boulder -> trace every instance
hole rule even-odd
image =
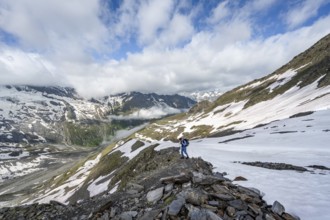
[[[161,199],[163,195],[164,187],[159,187],[161,188],[158,188],[154,190],[148,192],[147,197],[147,201],[150,203],[155,203]]]

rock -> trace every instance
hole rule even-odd
[[[214,213],[206,209],[202,209],[200,210],[195,210],[189,213],[190,217],[190,220],[223,220],[223,219]]]
[[[158,216],[160,212],[160,210],[149,210],[151,211],[147,211],[141,218],[138,219],[141,220],[145,220],[156,219],[157,215]]]
[[[133,218],[129,213],[125,212],[123,213],[122,213],[119,215],[119,219],[122,220],[133,220]]]
[[[232,181],[247,181],[247,179],[246,178],[241,176],[239,176],[235,177],[236,178]]]
[[[185,173],[178,175],[174,176],[164,177],[159,180],[163,183],[182,183],[180,184],[187,182],[188,182],[192,179],[191,178],[190,174],[186,173]]]
[[[172,183],[170,183],[166,185],[165,188],[165,192],[169,192],[169,191],[173,190],[174,184]]]
[[[236,212],[235,208],[234,208],[230,206],[228,206],[226,210],[226,214],[227,212],[228,216],[233,217],[235,216],[235,212]]]
[[[219,176],[205,175],[201,173],[193,172],[193,183],[201,185],[211,185],[217,183],[222,182],[226,180],[223,176],[217,175]]]
[[[184,189],[191,188],[191,183],[189,180],[189,182],[182,184],[182,188]]]
[[[228,204],[238,210],[247,210],[248,207],[247,206],[242,200],[232,200],[234,201],[229,201]]]
[[[218,193],[225,194],[231,194],[230,190],[225,186],[217,184],[214,184],[211,186],[213,190],[214,190]]]
[[[210,193],[211,194],[207,194],[211,197],[212,197],[225,201],[230,201],[235,199],[233,196],[224,194],[220,194]]]
[[[208,197],[208,196],[204,194],[201,190],[193,189],[188,189],[183,192],[183,195],[186,201],[194,205],[198,205],[199,206],[207,201]]]
[[[277,201],[276,200],[273,204],[272,208],[271,208],[273,212],[279,215],[282,215],[285,211],[285,209],[283,205]]]
[[[135,190],[139,192],[142,192],[144,189],[144,187],[138,184],[132,183],[128,183],[127,186],[127,188],[131,190]]]
[[[283,213],[282,216],[285,220],[300,220],[300,218],[296,216],[291,215],[287,213]]]
[[[217,207],[219,206],[219,202],[217,201],[208,201],[208,204],[212,206]]]
[[[173,201],[172,202],[169,206],[168,213],[168,215],[177,216],[185,202],[184,198],[179,198]]]
[[[147,197],[147,201],[151,203],[155,203],[161,199],[163,195],[164,187],[159,187],[161,188],[158,188],[154,190],[148,192]]]

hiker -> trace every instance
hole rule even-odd
[[[181,137],[179,139],[181,146],[181,159],[184,159],[184,154],[186,155],[186,159],[189,159],[189,157],[187,153],[187,146],[189,145],[189,141],[185,138]]]

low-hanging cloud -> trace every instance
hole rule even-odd
[[[46,3],[41,0],[28,4],[21,0],[6,2],[0,0],[0,35],[13,38],[15,42],[11,44],[3,37],[0,41],[0,80],[2,84],[64,85],[74,87],[82,95],[87,97],[100,96],[129,91],[154,92],[169,94],[180,92],[210,89],[218,89],[225,91],[241,84],[270,73],[310,46],[324,36],[330,33],[330,15],[320,17],[307,26],[302,25],[303,21],[296,23],[284,21],[289,31],[255,37],[260,28],[255,16],[272,8],[278,1],[250,1],[241,7],[226,0],[214,5],[207,16],[201,3],[193,5],[188,1],[177,2],[173,0],[155,2],[149,1],[124,1],[114,10],[104,1],[91,0],[84,4],[77,0]],[[283,21],[283,11],[277,18]],[[294,14],[295,7],[286,15]],[[309,7],[315,11],[315,7]]]

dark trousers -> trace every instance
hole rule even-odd
[[[187,153],[187,147],[186,146],[182,146],[181,149],[181,155],[183,158],[185,153],[186,157],[189,157]]]

